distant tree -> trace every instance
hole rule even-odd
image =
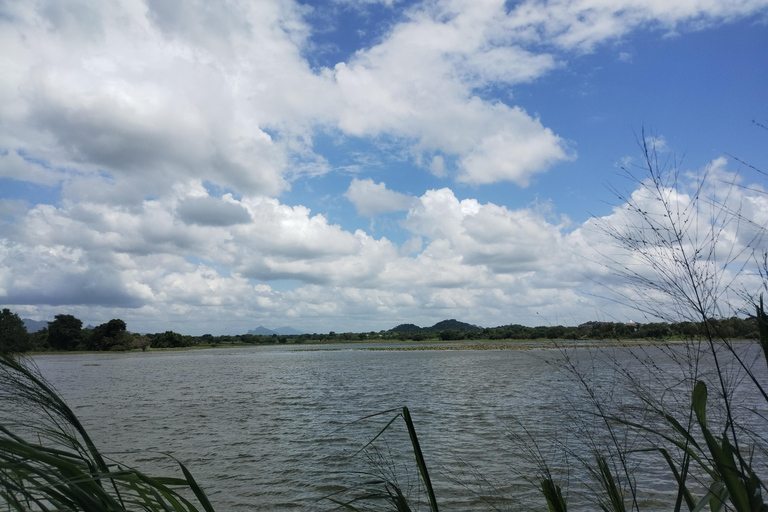
[[[30,349],[30,340],[29,335],[23,322],[19,316],[6,308],[0,312],[0,353],[12,353],[25,352]]]
[[[43,351],[47,351],[51,349],[51,348],[48,342],[48,329],[47,327],[43,329],[35,332],[29,333],[30,346],[30,350]]]
[[[152,337],[152,346],[156,348],[175,348],[189,346],[191,345],[191,338],[182,336],[181,334],[171,331],[166,331],[166,332],[154,334]]]
[[[119,319],[113,319],[108,322],[100,325],[94,328],[87,345],[90,350],[128,350],[131,340],[126,330],[126,325],[124,321]]]
[[[563,338],[566,332],[566,327],[560,325],[548,327],[546,337],[550,339],[559,339]]]
[[[76,349],[83,339],[82,326],[82,321],[71,315],[60,314],[55,316],[55,321],[49,322],[48,333],[48,344],[55,350],[72,350]]]
[[[464,339],[464,335],[461,331],[455,330],[444,330],[439,333],[438,337],[443,341],[458,340]]]
[[[203,334],[200,338],[201,342],[206,343],[212,346],[217,345],[219,345],[218,344],[220,340],[215,337],[211,334],[209,333],[205,333],[207,334]],[[246,340],[243,340],[249,343],[254,342],[250,339]],[[249,339],[253,337],[249,335]]]
[[[145,335],[143,335],[136,333],[131,334],[127,334],[129,340],[127,345],[128,349],[140,349],[144,352],[151,345],[151,341],[149,337]]]
[[[564,332],[562,337],[567,340],[577,340],[582,339],[583,336],[582,333],[578,327],[569,327]]]
[[[659,322],[660,323],[651,323],[645,324],[640,327],[639,332],[643,338],[654,339],[663,339],[670,335],[670,329],[668,324]]]

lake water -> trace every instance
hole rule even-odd
[[[563,460],[546,441],[565,438],[579,388],[574,378],[563,371],[558,350],[360,350],[361,346],[348,346],[318,347],[275,346],[195,351],[116,354],[48,355],[34,357],[42,373],[64,396],[96,442],[118,460],[134,465],[150,474],[174,474],[175,466],[163,453],[169,453],[185,463],[204,488],[218,511],[253,510],[331,510],[334,503],[324,498],[370,478],[362,473],[393,475],[404,489],[415,488],[418,481],[403,420],[399,420],[366,452],[356,453],[396,415],[395,411],[360,420],[378,412],[409,406],[442,510],[528,510],[532,502],[544,510],[544,501],[526,478],[535,476],[535,467],[527,462],[522,445],[509,437],[526,426],[542,444],[545,456],[556,464]],[[677,365],[658,349],[644,349],[639,357],[626,349],[611,350],[609,355],[574,348],[569,353],[573,360],[588,361],[584,374],[598,385],[611,386],[621,368],[634,368],[642,357],[674,372]],[[667,505],[657,509],[669,509],[668,470],[653,464],[640,481]],[[574,492],[572,509],[578,509],[579,498]],[[645,505],[654,510],[653,495]],[[619,363],[607,364],[603,357]]]

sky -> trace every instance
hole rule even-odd
[[[640,141],[644,134],[663,162],[680,171],[680,179],[666,191],[679,205],[689,201],[705,173],[707,194],[762,227],[768,219],[765,177],[753,168],[768,170],[768,0],[437,0],[215,1],[196,0],[0,0],[0,305],[34,320],[52,320],[55,314],[72,314],[92,326],[121,317],[131,331],[236,334],[258,327],[289,326],[307,332],[379,331],[407,322],[426,327],[449,317],[478,325],[575,325],[588,321],[654,321],[625,300],[634,290],[614,272],[617,261],[627,262],[605,229],[633,222],[623,203],[629,198],[647,212],[657,206],[644,190]],[[740,223],[724,222],[718,228],[738,269],[723,275],[732,288],[751,293],[760,288],[750,257],[764,249],[759,237],[746,237]]]

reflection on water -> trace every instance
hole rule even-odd
[[[411,410],[441,506],[447,510],[486,510],[491,502],[500,509],[518,510],[518,500],[529,498],[544,506],[537,490],[525,481],[536,474],[510,436],[526,424],[540,440],[563,439],[574,413],[578,388],[573,378],[558,369],[564,364],[555,350],[368,351],[345,345],[344,350],[322,351],[280,346],[181,352],[81,355],[47,355],[34,358],[43,374],[69,402],[98,445],[115,452],[114,458],[135,465],[151,474],[176,472],[175,464],[162,454],[170,453],[186,464],[208,493],[217,510],[328,510],[333,504],[321,498],[352,483],[355,471],[386,470],[386,463],[395,464],[401,483],[416,485],[415,466],[409,465],[406,474],[401,466],[408,458],[408,441],[401,424],[378,444],[385,466],[371,467],[356,451],[394,417],[394,412],[356,423],[361,417],[405,405]],[[602,363],[602,356],[578,348],[570,356],[599,363],[586,365],[588,378],[610,387],[622,367],[634,368],[640,361],[625,348],[610,351],[617,364]],[[663,467],[646,478],[650,487],[663,495],[668,479]],[[675,367],[655,349],[648,349],[655,365]],[[543,444],[545,453],[556,465],[563,460]],[[575,507],[581,499],[574,494],[571,501]]]

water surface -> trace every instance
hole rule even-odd
[[[491,504],[503,510],[518,510],[521,498],[544,504],[526,478],[536,476],[518,444],[509,439],[512,433],[521,434],[521,424],[536,429],[532,434],[543,440],[565,436],[580,385],[563,370],[559,352],[551,350],[371,351],[349,344],[328,351],[287,346],[118,354],[48,355],[34,357],[43,374],[69,402],[98,445],[150,474],[174,472],[173,462],[162,454],[167,452],[184,462],[204,487],[217,510],[331,510],[334,504],[322,498],[362,480],[355,472],[386,473],[390,465],[403,488],[415,485],[418,479],[410,458],[407,434],[401,421],[394,423],[392,433],[377,441],[378,451],[354,455],[397,413],[392,412],[357,422],[377,412],[409,406],[441,505],[444,510],[487,510]],[[625,349],[610,350],[610,356],[580,349],[570,352],[574,360],[610,357],[631,368],[641,360]],[[609,385],[617,375],[616,364],[588,364],[588,378]],[[658,466],[648,481],[664,499],[667,474]],[[666,364],[655,349],[643,349],[641,357],[656,357],[656,364]],[[554,462],[563,458],[547,451]]]

